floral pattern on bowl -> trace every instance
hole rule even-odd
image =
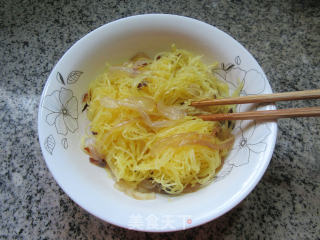
[[[70,133],[75,133],[79,129],[78,118],[79,114],[78,103],[78,99],[74,95],[71,89],[66,88],[66,84],[72,84],[76,83],[79,79],[83,72],[79,71],[71,71],[67,78],[67,81],[65,81],[61,73],[57,72],[56,78],[59,84],[63,85],[58,89],[53,91],[49,94],[45,96],[41,106],[43,110],[45,118],[45,122],[50,126],[54,126],[56,131],[56,138],[59,138],[60,135],[66,136]],[[56,141],[54,136],[51,134],[45,139],[43,144],[48,153],[53,154],[54,149],[56,145]],[[68,149],[68,141],[67,137],[63,137],[65,138],[61,138],[61,144],[64,149]]]
[[[222,168],[218,173],[214,181],[220,181],[231,172],[234,167],[240,167],[249,163],[250,161],[250,157],[254,154],[263,154],[266,150],[266,143],[264,140],[268,137],[271,132],[266,124],[262,124],[252,120],[246,120],[242,121],[236,121],[235,127],[233,133],[236,137],[234,145],[228,156],[225,160]],[[234,58],[234,63],[221,63],[221,67],[214,70],[214,72],[219,79],[228,83],[231,93],[237,89],[239,83],[243,82],[243,87],[240,94],[242,96],[260,94],[264,92],[266,84],[266,80],[261,72],[255,69],[244,70],[241,66],[241,59],[239,55]],[[259,109],[259,105],[249,104],[237,105],[237,112],[242,112],[254,108],[255,110]],[[241,156],[240,158],[236,156]]]

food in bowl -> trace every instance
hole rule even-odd
[[[165,194],[157,194],[156,199],[149,201],[141,201],[127,196],[113,187],[115,181],[107,175],[105,170],[90,163],[86,154],[80,149],[81,139],[88,124],[87,112],[82,112],[81,99],[88,90],[89,83],[96,79],[98,73],[102,73],[106,62],[116,65],[132,57],[138,52],[143,52],[151,56],[166,50],[173,43],[196,54],[204,55],[202,59],[205,63],[219,62],[219,66],[214,71],[217,77],[228,84],[232,93],[239,80],[244,82],[240,95],[263,94],[273,93],[265,73],[252,55],[232,37],[212,26],[198,20],[185,17],[165,14],[149,14],[125,18],[106,24],[86,35],[72,46],[59,60],[49,76],[43,92],[39,106],[38,125],[39,141],[46,164],[53,177],[66,194],[85,210],[97,217],[111,224],[140,231],[159,232],[176,231],[198,226],[221,216],[241,202],[257,185],[267,168],[275,146],[277,131],[277,122],[260,123],[253,121],[236,121],[233,133],[235,137],[233,147],[221,166],[212,183],[192,193],[175,195]],[[51,126],[46,118],[58,113],[50,114],[46,108],[47,104],[55,108],[60,116],[68,116],[63,114],[62,103],[72,103],[68,109],[75,112],[75,124],[65,135],[58,131],[66,123],[56,120]],[[250,111],[257,106],[244,104],[237,106],[237,111]],[[158,225],[150,228],[147,219],[158,219]],[[276,108],[272,105],[262,105],[257,110],[272,110]],[[163,223],[168,218],[170,225]],[[132,225],[133,221],[140,225]]]
[[[107,64],[105,71],[93,81],[83,99],[90,122],[87,133],[83,138],[82,147],[85,153],[89,155],[91,162],[106,169],[116,181],[115,187],[136,199],[154,199],[156,191],[174,195],[195,190],[210,183],[218,172],[234,141],[234,137],[231,132],[235,123],[228,121],[204,121],[195,115],[199,114],[235,112],[235,105],[223,106],[216,106],[197,108],[190,106],[191,101],[209,98],[222,98],[230,96],[228,85],[220,80],[214,75],[212,70],[216,68],[218,63],[207,65],[203,63],[200,56],[194,55],[187,50],[177,49],[173,44],[170,51],[157,53],[152,59],[144,53],[138,53],[129,60],[121,65],[114,66]],[[231,95],[239,95],[241,84]]]

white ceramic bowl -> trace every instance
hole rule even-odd
[[[45,160],[50,171],[61,188],[79,205],[92,214],[108,222],[122,227],[144,231],[161,232],[180,230],[197,226],[217,218],[234,207],[248,195],[260,180],[268,165],[272,155],[276,139],[277,127],[276,122],[258,123],[251,121],[238,121],[235,128],[236,140],[234,147],[217,177],[210,185],[195,192],[174,197],[158,194],[155,200],[135,200],[114,188],[113,181],[104,170],[89,163],[88,158],[80,149],[80,140],[86,125],[86,118],[81,101],[83,94],[87,91],[88,85],[103,69],[106,62],[117,63],[128,59],[139,51],[151,55],[164,50],[169,50],[173,42],[179,48],[183,48],[204,56],[204,60],[209,62],[220,61],[221,67],[216,70],[216,76],[229,83],[232,89],[239,79],[245,82],[242,95],[268,93],[272,92],[265,74],[251,54],[232,37],[212,26],[197,20],[180,16],[160,14],[151,14],[130,17],[111,22],[91,32],[78,41],[66,52],[53,69],[44,88],[40,103],[38,119],[39,139]],[[238,111],[244,111],[258,106],[244,105]],[[274,109],[273,105],[258,107],[262,109]]]

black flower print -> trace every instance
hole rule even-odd
[[[59,90],[57,90],[46,96],[44,100],[43,107],[49,112],[46,116],[46,122],[50,125],[54,125],[58,134],[67,135],[69,131],[73,133],[78,129],[78,102],[72,91],[63,87]]]

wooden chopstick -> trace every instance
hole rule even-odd
[[[318,90],[310,90],[291,92],[280,93],[270,94],[254,95],[248,96],[244,96],[232,98],[217,99],[209,100],[195,101],[190,104],[192,106],[202,106],[225,105],[232,104],[255,103],[264,103],[281,101],[296,100],[313,99],[320,98],[320,89],[316,89]]]
[[[303,117],[307,117],[320,116],[320,107],[308,107],[306,108],[299,108],[283,109],[277,110],[255,111],[246,112],[232,113],[227,113],[207,115],[198,115],[196,116],[208,121],[231,120],[246,120],[250,119],[255,120],[275,120],[281,118]]]

